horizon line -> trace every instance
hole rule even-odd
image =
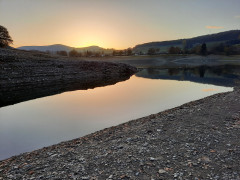
[[[136,45],[132,47],[122,48],[124,49],[133,48],[137,46],[138,45],[150,43],[157,42],[165,42],[179,40],[183,40],[199,37],[209,35],[221,33],[231,31],[240,31],[240,29],[233,29],[231,30],[223,31],[216,33],[205,34],[192,37],[188,38],[184,38],[174,39],[161,41],[161,40],[152,41],[136,44]],[[59,43],[55,43],[57,44],[43,45],[28,45],[24,46],[14,47],[15,48],[28,47],[35,46],[33,47],[40,46],[42,47],[47,46],[51,46],[58,45],[67,46],[74,49],[75,48],[75,49],[80,48],[96,47],[97,47],[105,49],[109,49],[120,50],[119,48],[112,48],[114,47],[108,48],[97,45],[83,46],[81,46],[75,47],[63,44]]]

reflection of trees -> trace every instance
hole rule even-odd
[[[223,66],[222,67],[222,68],[213,67],[212,70],[213,73],[218,75],[220,76],[224,74],[233,74],[235,73],[234,69],[235,70],[239,71],[239,67],[237,66],[229,65],[225,65]]]
[[[201,78],[204,78],[205,71],[206,71],[204,66],[201,66],[199,69],[199,74]]]
[[[154,68],[144,69],[143,71],[136,74],[139,77],[141,77],[153,79],[165,79],[176,80],[180,80],[184,81],[185,80],[193,82],[205,83],[217,85],[221,85],[230,87],[234,86],[234,82],[235,78],[240,80],[240,66],[236,65],[221,65],[219,66],[207,66],[191,67],[179,68],[181,67],[175,68],[163,68],[165,69],[158,68]]]
[[[199,69],[198,68],[194,68],[193,70],[193,74],[197,76],[199,76]]]
[[[189,76],[193,75],[198,76],[203,78],[205,74],[206,70],[206,67],[202,66],[201,67],[193,68],[181,68],[183,69],[176,68],[172,68],[168,69],[168,75],[171,76],[175,75],[184,76],[187,77],[185,76]],[[183,77],[181,78],[185,79]]]
[[[172,69],[168,69],[168,75],[173,76],[174,75],[178,75],[180,72],[181,71],[177,68],[170,68]]]
[[[184,67],[183,72],[184,77],[186,77],[190,74],[192,73],[189,73],[189,69],[185,68]]]
[[[149,68],[144,70],[146,73],[147,77],[151,78],[152,77],[157,77],[160,79],[164,76],[169,76],[169,77],[170,78],[175,78],[170,76],[173,76],[178,77],[183,80],[185,79],[197,77],[204,78],[212,78],[217,76],[222,77],[232,78],[236,78],[240,77],[240,66],[228,65],[224,65],[222,66],[216,66],[212,67],[208,66],[203,66],[188,68],[171,68],[167,69]]]
[[[157,74],[158,73],[157,69],[152,68],[148,68],[147,71],[148,74]]]
[[[212,71],[213,73],[218,75],[221,76],[223,72],[224,71],[226,70],[218,68],[217,69],[213,69]]]

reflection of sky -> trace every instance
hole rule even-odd
[[[38,45],[63,44],[71,46],[82,46],[97,45],[110,48],[126,48],[135,46],[137,44],[146,42],[168,40],[185,38],[235,29],[240,29],[240,14],[239,10],[240,4],[240,0],[129,0],[73,0],[69,1],[65,0],[0,0],[0,20],[1,24],[7,27],[14,40],[14,47],[26,45]]]
[[[217,93],[232,90],[232,88],[218,87],[218,86],[185,82],[165,80],[156,80],[141,78],[134,76],[130,80],[105,87],[101,87],[84,91],[84,90],[75,91],[29,101],[6,107],[0,109],[0,159],[18,153],[31,150],[56,143],[64,140],[68,140],[82,136],[101,129],[122,123],[127,121],[145,116],[165,110],[169,108],[175,107],[184,103]],[[213,89],[216,91],[204,91],[204,89]]]
[[[202,89],[202,91],[207,92],[213,91],[217,91],[217,89]]]

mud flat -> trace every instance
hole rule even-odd
[[[44,148],[7,159],[0,162],[0,179],[109,179],[240,179],[240,91],[238,87],[232,92],[218,94],[196,101],[191,102],[178,107],[132,121],[113,127],[105,129],[83,137]]]
[[[47,54],[41,53],[23,51],[11,49],[0,49],[0,107],[13,104],[20,102],[37,98],[56,94],[68,91],[93,88],[117,83],[117,82],[126,80],[136,72],[136,68],[130,66],[125,64],[117,63],[112,63],[77,60],[55,56],[51,56]]]

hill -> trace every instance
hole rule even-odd
[[[181,39],[169,41],[155,42],[151,42],[137,45],[134,47],[134,51],[137,52],[147,52],[149,48],[160,48],[160,52],[167,52],[168,49],[172,46],[183,48],[183,44],[185,40],[186,44],[186,48],[190,49],[196,46],[197,45],[204,43],[206,43],[209,48],[210,46],[210,48],[220,44],[220,43],[235,44],[240,44],[240,30],[230,30],[232,31],[227,31],[214,34],[200,36],[192,38],[186,39]]]
[[[101,52],[103,51],[105,53],[112,53],[113,50],[111,49],[105,49],[98,46],[92,46],[80,48],[76,48],[60,44],[54,44],[56,45],[40,46],[23,46],[16,49],[25,50],[31,51],[30,50],[36,51],[40,51],[44,52],[48,51],[53,52],[62,51],[66,51],[68,52],[74,49],[78,51],[79,52],[91,51],[94,52]]]
[[[42,52],[49,51],[53,52],[58,51],[66,51],[68,52],[72,50],[73,49],[75,48],[59,44],[54,44],[56,45],[40,46],[23,46],[16,49],[25,50],[29,50],[44,51]]]

